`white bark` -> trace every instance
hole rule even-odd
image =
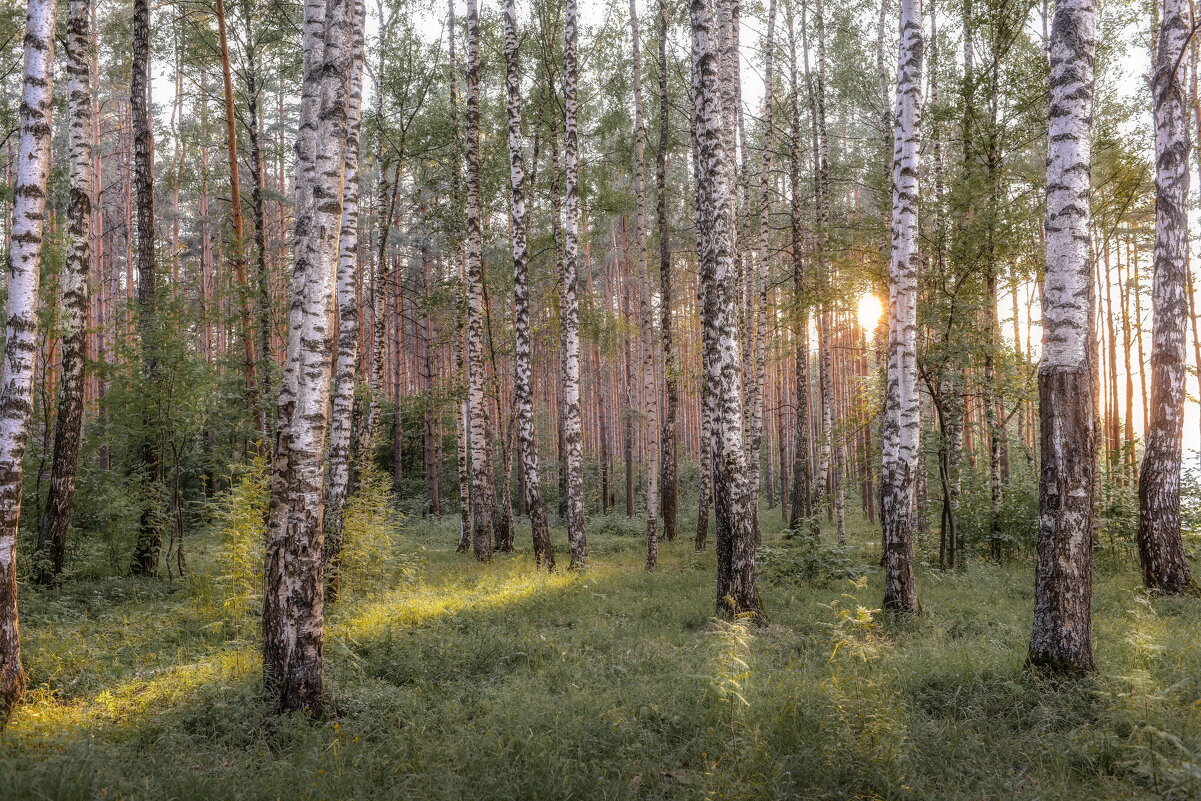
[[[482,254],[482,212],[480,191],[480,118],[479,65],[480,61],[479,18],[476,0],[467,0],[467,40],[465,157],[467,207],[466,266],[467,282],[467,350],[469,429],[471,465],[472,529],[472,552],[478,560],[489,561],[493,553],[492,526],[495,504],[489,443],[489,414],[485,387],[484,340],[486,336]]]
[[[755,553],[742,426],[741,359],[736,320],[740,291],[735,281],[734,226],[732,163],[723,134],[721,105],[714,89],[719,86],[716,39],[712,13],[706,0],[690,0],[694,97],[694,134],[697,164],[698,248],[702,302],[705,384],[704,402],[712,425],[713,495],[716,516],[717,586],[717,610],[727,617],[747,613],[762,619],[763,611],[755,580]]]
[[[882,431],[882,519],[886,569],[884,607],[898,614],[913,614],[919,611],[913,572],[913,547],[914,487],[920,447],[920,413],[916,364],[918,245],[920,122],[923,57],[923,40],[921,0],[902,0],[894,130],[892,252],[889,279],[889,333],[885,407]]]
[[[362,24],[348,0],[307,0],[304,10],[303,41],[303,74],[297,154],[295,242],[285,366],[279,402],[279,429],[267,533],[264,611],[264,678],[280,709],[318,712],[323,708],[324,574],[322,570],[324,497],[324,452],[331,374],[330,323],[342,211],[351,38]]]
[[[1047,167],[1046,276],[1044,281],[1042,362],[1039,371],[1042,466],[1040,477],[1040,519],[1036,570],[1034,623],[1028,658],[1032,665],[1068,672],[1091,670],[1091,534],[1096,463],[1095,414],[1090,350],[1093,273],[1090,258],[1091,125],[1094,88],[1097,8],[1094,0],[1057,0],[1050,40],[1050,102]]]
[[[632,45],[632,72],[634,95],[635,172],[634,177],[636,201],[635,232],[641,293],[640,318],[645,411],[646,415],[647,492],[646,497],[647,521],[647,569],[654,569],[657,565],[658,544],[659,476],[659,452],[658,391],[655,380],[657,340],[655,334],[652,312],[651,288],[648,272],[649,254],[648,250],[645,181],[645,136],[641,71],[641,49],[635,0],[630,0],[630,25]]]
[[[1152,82],[1155,122],[1156,176],[1156,236],[1154,257],[1152,371],[1149,426],[1139,484],[1140,506],[1138,542],[1146,587],[1160,592],[1181,593],[1191,589],[1192,581],[1181,537],[1180,504],[1180,481],[1187,353],[1186,343],[1189,302],[1186,292],[1189,267],[1188,216],[1190,147],[1183,82],[1185,49],[1191,34],[1190,6],[1181,0],[1165,0]]]
[[[359,270],[358,250],[359,172],[358,159],[359,155],[364,57],[363,25],[358,25],[351,43],[349,92],[346,103],[347,115],[347,134],[344,161],[344,184],[342,213],[340,226],[336,290],[338,329],[330,419],[328,460],[329,468],[325,515],[325,562],[327,589],[332,596],[338,589],[339,564],[343,538],[343,513],[351,481],[351,447],[356,365],[359,341],[359,327],[355,288]],[[360,18],[366,13],[363,0],[353,0],[356,14]]]
[[[20,128],[9,255],[4,356],[0,376],[0,728],[8,719],[25,686],[21,662],[16,579],[16,547],[20,518],[24,455],[27,442],[37,347],[38,298],[47,190],[50,168],[54,46],[55,0],[30,0],[27,7],[24,44]]]
[[[560,276],[562,300],[562,352],[563,410],[566,452],[567,530],[571,554],[571,568],[585,567],[588,558],[583,505],[583,489],[580,396],[580,360],[578,282],[578,237],[580,210],[578,189],[579,157],[577,122],[578,20],[576,0],[567,0],[565,24],[564,79],[565,137],[564,147],[565,191],[564,250]]]

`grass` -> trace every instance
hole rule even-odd
[[[978,562],[955,574],[923,569],[919,576],[925,614],[919,621],[891,626],[876,616],[881,584],[872,547],[876,532],[861,523],[852,533],[855,580],[778,569],[762,588],[773,622],[765,629],[713,621],[713,553],[695,554],[686,540],[662,548],[660,572],[646,574],[641,539],[611,534],[592,537],[593,566],[583,575],[536,575],[527,549],[484,566],[454,553],[456,528],[423,522],[399,535],[406,571],[382,572],[331,610],[327,650],[332,712],[322,721],[267,716],[258,694],[258,656],[252,636],[232,640],[222,614],[197,601],[199,583],[127,579],[78,581],[54,592],[23,587],[23,626],[30,693],[0,741],[0,798],[7,799],[888,799],[1113,799],[1201,797],[1201,600],[1145,600],[1133,565],[1121,559],[1099,563],[1095,601],[1098,675],[1081,683],[1058,685],[1022,672],[1031,613],[1032,564],[1027,556],[999,566]],[[191,565],[208,570],[213,542],[193,542]],[[799,544],[768,534],[772,560],[783,560]]]

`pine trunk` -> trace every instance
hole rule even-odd
[[[148,0],[133,0],[131,107],[133,146],[134,186],[136,197],[136,216],[137,326],[146,385],[153,388],[160,379],[157,354],[156,311],[155,239],[153,143],[149,114],[150,13]],[[156,410],[148,407],[143,416],[141,456],[145,494],[131,570],[136,575],[155,575],[158,570],[161,536],[156,511],[162,475],[162,459],[156,432]]]

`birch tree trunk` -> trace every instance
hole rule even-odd
[[[480,60],[479,19],[476,0],[467,0],[467,48],[465,133],[466,209],[467,343],[468,395],[471,468],[472,524],[472,553],[478,561],[490,561],[493,549],[492,529],[495,501],[489,443],[489,414],[485,384],[486,378],[483,354],[485,333],[485,305],[482,256],[482,214],[480,188],[480,121],[479,64]]]
[[[673,349],[670,223],[667,208],[667,161],[670,131],[667,61],[666,53],[668,29],[667,0],[658,0],[658,97],[659,105],[658,146],[656,156],[656,209],[658,237],[660,295],[660,332],[663,356],[664,394],[664,409],[661,440],[662,466],[661,498],[663,535],[668,542],[674,541],[677,531],[678,487],[677,435],[678,373],[677,360]]]
[[[353,3],[345,0],[305,0],[303,23],[303,72],[297,142],[294,265],[291,284],[286,356],[278,410],[279,425],[266,541],[263,622],[263,664],[265,689],[280,711],[303,710],[316,715],[324,708],[323,667],[324,623],[324,453],[331,372],[330,338],[327,334],[332,308],[341,223],[347,125],[347,100],[351,63],[351,41],[361,35],[362,22]]]
[[[791,120],[789,167],[790,202],[790,243],[794,289],[794,310],[796,418],[792,472],[792,492],[789,528],[795,532],[817,525],[813,513],[812,467],[810,456],[809,350],[809,320],[803,249],[801,180],[800,176],[802,135],[794,19],[790,4],[788,10],[789,71]]]
[[[638,20],[635,0],[630,0],[630,26],[632,46],[632,76],[634,95],[634,129],[635,144],[634,179],[636,200],[635,235],[637,247],[640,290],[640,317],[645,414],[647,477],[646,507],[647,517],[646,529],[647,543],[646,569],[656,570],[658,553],[659,471],[659,451],[658,390],[656,384],[656,342],[652,312],[651,290],[648,272],[649,253],[648,249],[645,180],[645,132],[643,118],[643,101],[641,71],[641,49]]]
[[[355,373],[359,344],[359,319],[355,288],[359,276],[358,241],[360,183],[359,178],[360,132],[365,41],[361,21],[365,15],[365,4],[360,0],[347,0],[353,4],[356,23],[351,33],[348,93],[346,99],[346,141],[345,145],[342,212],[340,221],[336,287],[338,329],[330,415],[328,455],[329,468],[325,498],[324,564],[327,596],[332,602],[339,591],[341,549],[343,544],[343,514],[348,494],[351,490],[351,451],[355,396]]]
[[[749,407],[746,416],[749,423],[748,440],[748,460],[751,504],[757,509],[761,485],[759,468],[763,443],[764,421],[764,388],[766,377],[766,359],[765,340],[767,325],[767,295],[769,219],[771,188],[771,157],[773,142],[773,124],[775,27],[777,8],[776,0],[769,0],[767,11],[767,27],[764,39],[764,90],[762,120],[763,132],[762,158],[759,181],[758,216],[758,250],[754,265],[755,271],[751,279],[752,292],[751,313],[747,322],[751,340],[750,361],[753,374],[747,396]],[[768,502],[772,505],[770,454],[769,449],[768,470]],[[755,534],[757,542],[761,536],[756,518]]]
[[[588,557],[583,505],[583,487],[581,439],[578,281],[577,269],[579,220],[580,216],[578,188],[578,139],[577,122],[578,20],[576,0],[567,0],[565,22],[564,81],[565,134],[564,151],[565,213],[563,262],[561,267],[563,406],[567,502],[567,531],[571,555],[570,565],[572,569],[585,567]]]
[[[1176,595],[1193,587],[1180,530],[1180,482],[1187,351],[1186,344],[1188,314],[1187,281],[1189,267],[1188,218],[1190,140],[1187,122],[1185,93],[1180,73],[1187,42],[1192,33],[1189,6],[1181,0],[1164,0],[1152,85],[1156,134],[1156,232],[1154,261],[1151,413],[1139,483],[1140,516],[1137,540],[1145,585],[1149,590]]]
[[[913,542],[914,490],[920,447],[920,400],[918,394],[916,352],[917,316],[918,232],[920,125],[923,55],[921,0],[902,0],[894,130],[892,252],[889,280],[889,329],[884,420],[882,427],[881,517],[883,530],[885,579],[883,609],[898,615],[911,615],[920,612],[915,584]]]
[[[705,383],[704,399],[712,425],[713,495],[716,516],[717,586],[717,613],[729,617],[748,615],[764,622],[765,615],[755,580],[755,549],[742,427],[740,358],[736,314],[740,294],[735,282],[732,162],[722,134],[721,102],[715,89],[720,86],[713,15],[706,0],[690,0],[695,129],[694,133],[697,163],[698,253],[703,303],[702,311]]]
[[[24,689],[25,679],[21,663],[16,570],[16,547],[19,530],[23,477],[23,459],[27,442],[37,350],[38,299],[47,190],[50,169],[55,15],[56,0],[29,0],[26,13],[18,154],[9,243],[5,339],[3,365],[0,369],[0,729],[7,722]]]
[[[62,328],[61,382],[58,399],[52,471],[46,506],[39,531],[38,549],[40,553],[35,575],[39,583],[51,583],[63,570],[68,529],[72,513],[82,432],[88,303],[93,180],[92,111],[90,72],[90,0],[71,0],[67,24],[66,57],[70,175],[69,228],[70,243],[61,277],[63,313]]]
[[[531,520],[533,546],[536,566],[551,572],[556,564],[550,539],[547,512],[541,489],[541,480],[532,414],[532,374],[528,259],[526,225],[527,214],[525,194],[524,139],[522,132],[522,100],[520,86],[519,44],[515,0],[505,0],[504,11],[505,28],[506,90],[510,163],[511,219],[511,236],[514,270],[514,391],[516,403],[517,431],[526,506]]]
[[[1049,43],[1051,68],[1047,174],[1047,264],[1043,303],[1043,354],[1039,372],[1041,454],[1039,535],[1037,549],[1034,620],[1027,661],[1031,666],[1069,673],[1094,670],[1091,642],[1091,597],[1093,497],[1097,455],[1090,350],[1093,281],[1090,260],[1090,158],[1097,12],[1094,0],[1057,0]]]

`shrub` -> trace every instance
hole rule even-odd
[[[343,532],[344,542],[341,558],[342,596],[380,583],[387,579],[411,579],[415,573],[416,561],[412,556],[398,553],[397,539],[404,517],[396,508],[397,501],[388,476],[373,465],[368,465],[360,476],[357,488],[348,500],[344,513]]]
[[[217,543],[214,555],[215,570],[208,575],[194,574],[192,580],[193,598],[202,610],[215,614],[230,636],[247,636],[252,634],[261,606],[264,537],[269,498],[266,462],[262,457],[256,457],[250,464],[235,468],[230,487],[217,501],[217,511],[213,522]]]
[[[795,585],[826,586],[832,581],[857,578],[861,575],[864,565],[856,559],[850,547],[841,545],[825,546],[818,537],[798,536],[790,540],[796,544],[785,547],[760,547],[758,554],[760,575],[765,581],[779,585]]]

